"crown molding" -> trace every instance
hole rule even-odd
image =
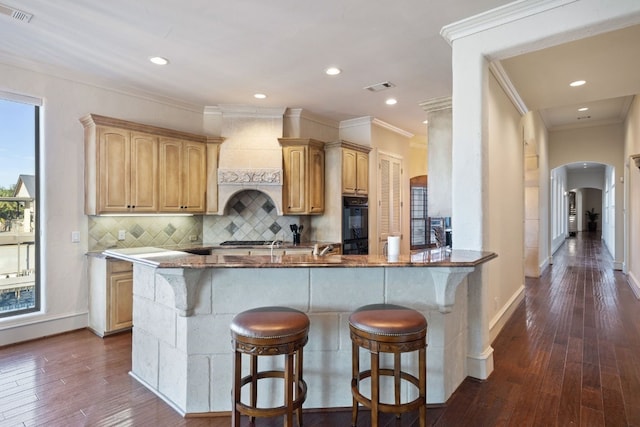
[[[572,3],[579,1],[577,0],[519,0],[484,12],[447,25],[443,27],[440,32],[441,36],[451,45],[455,40],[512,22],[537,14]]]
[[[503,67],[500,61],[494,61],[489,64],[489,69],[497,80],[499,84],[505,92],[508,97],[521,115],[527,114],[529,110],[524,101],[520,96]]]
[[[257,118],[278,118],[282,119],[286,110],[286,107],[259,107],[248,105],[224,104],[220,104],[216,106],[205,106],[203,110],[203,114],[208,115],[219,115],[227,117],[247,117],[249,116]]]
[[[414,134],[399,128],[381,120],[373,118],[372,124],[377,126],[391,131],[405,137],[409,138],[413,138]]]
[[[312,113],[307,110],[300,108],[287,108],[285,113],[285,117],[290,118],[295,118],[308,120],[319,124],[335,128],[339,128],[339,122],[334,120],[329,119]]]
[[[445,97],[435,98],[420,103],[419,105],[425,112],[429,113],[448,109],[452,109],[452,99],[450,95]]]
[[[414,134],[399,128],[381,120],[371,116],[364,116],[362,117],[346,120],[340,122],[340,129],[345,129],[347,128],[365,125],[373,125],[384,128],[405,137],[409,138],[413,138]]]

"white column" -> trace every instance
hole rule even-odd
[[[435,217],[450,217],[452,209],[451,200],[452,188],[451,184],[452,170],[452,119],[451,96],[430,100],[420,104],[427,113],[428,128],[428,215]]]
[[[486,246],[488,231],[484,224],[488,206],[488,174],[486,169],[488,164],[487,114],[485,106],[488,89],[488,65],[486,59],[472,46],[466,47],[463,40],[453,43],[452,152],[452,216],[455,223],[455,249],[483,250]],[[467,375],[485,380],[493,370],[493,350],[490,344],[488,286],[483,279],[482,266],[477,271],[469,275],[468,316]]]

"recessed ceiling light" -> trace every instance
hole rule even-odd
[[[256,93],[255,95],[254,93],[254,98],[259,99],[264,99],[268,96],[266,94],[260,93]]]
[[[397,104],[397,100],[394,98],[390,98],[385,101],[385,103],[388,105],[393,105]]]
[[[149,60],[153,63],[157,65],[166,65],[170,62],[166,58],[158,56],[153,56],[155,57],[150,57]]]
[[[587,83],[586,82],[585,80],[577,80],[570,83],[571,88],[572,87],[576,87],[581,86]]]
[[[582,107],[577,110],[580,112],[588,111],[590,109],[587,107]]]
[[[325,72],[328,75],[333,76],[337,75],[341,73],[341,69],[340,69],[336,67],[330,67],[326,69]]]

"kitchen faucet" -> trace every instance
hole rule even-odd
[[[278,249],[283,240],[278,240],[277,235],[276,233],[275,239],[271,242],[270,247],[270,254],[272,258],[273,256],[273,254],[274,244]]]

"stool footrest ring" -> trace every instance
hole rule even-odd
[[[380,412],[387,413],[393,413],[398,414],[413,411],[426,404],[424,397],[418,396],[415,400],[398,405],[392,404],[387,404],[380,402],[378,406]],[[371,400],[360,393],[358,385],[360,381],[371,377],[371,370],[367,370],[359,373],[357,378],[353,378],[351,382],[352,395],[359,403],[367,407],[371,408]],[[409,373],[401,371],[400,374],[401,379],[411,382],[414,386],[419,387],[419,379]],[[393,377],[394,373],[393,369],[379,369],[380,376],[388,376]]]
[[[268,417],[282,415],[286,414],[289,409],[287,406],[272,407],[266,408],[255,408],[240,402],[235,403],[236,410],[245,415],[252,417]],[[302,378],[297,381],[297,388],[296,399],[293,400],[292,405],[294,411],[301,408],[306,399],[307,389],[307,384]],[[271,378],[279,378],[284,379],[284,371],[262,371],[256,373],[256,380]],[[240,385],[240,388],[252,382],[252,376],[249,375],[242,378]]]

